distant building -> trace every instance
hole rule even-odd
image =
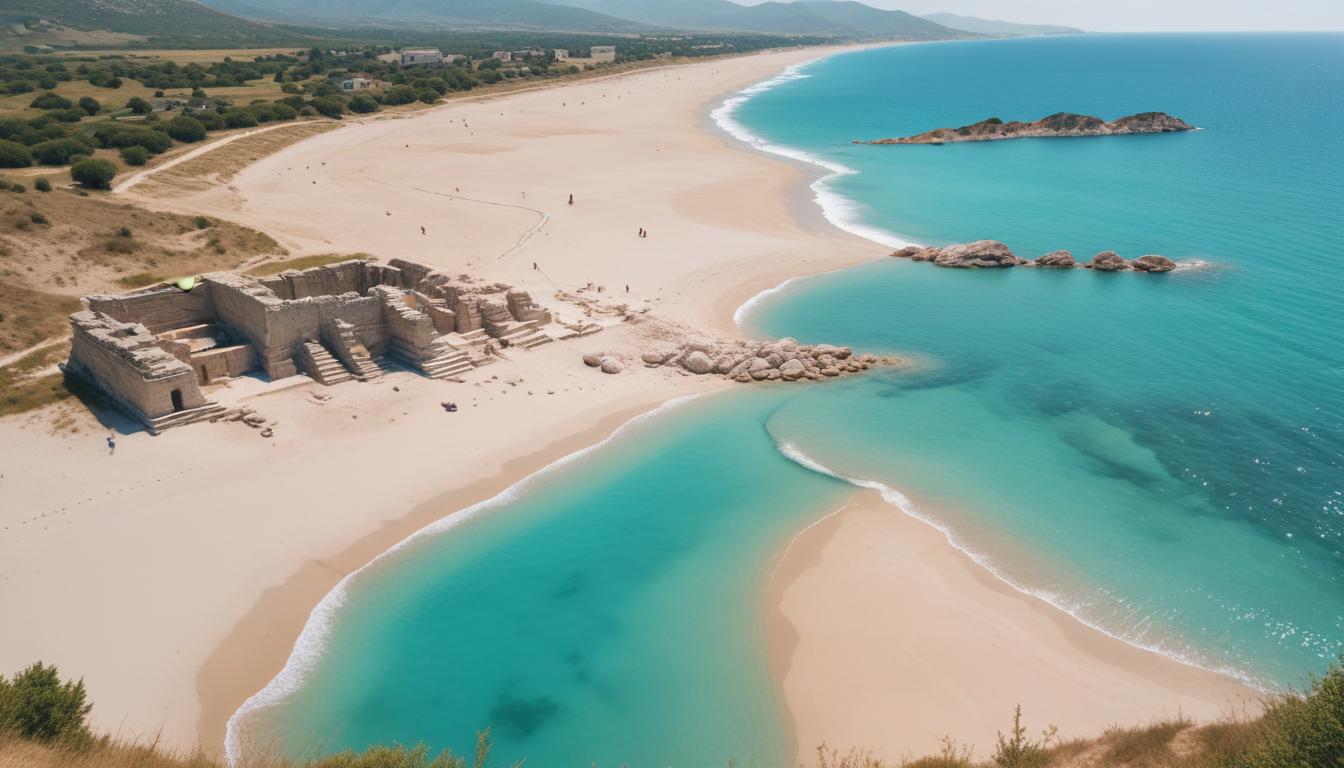
[[[616,50],[615,46],[592,46],[590,56],[591,60],[598,63],[604,63],[614,62],[616,55]]]
[[[362,77],[353,77],[342,81],[340,86],[342,91],[351,92],[356,92],[368,90],[373,88],[375,84],[373,80]]]
[[[426,49],[405,49],[400,52],[400,66],[405,67],[423,65],[434,65],[443,62],[443,55],[439,49]]]
[[[399,52],[392,52],[383,54],[376,56],[377,60],[386,63],[400,63],[401,55]]]
[[[511,62],[513,59],[513,53],[506,51],[497,51],[493,53],[492,58],[504,62]]]
[[[553,51],[555,61],[567,61],[570,57],[570,51],[562,49],[557,49]]]

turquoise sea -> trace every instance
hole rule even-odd
[[[1025,257],[1064,247],[1085,258],[1102,249],[1170,255],[1187,267],[1166,276],[1037,270],[957,271],[891,260],[794,282],[742,310],[749,331],[911,355],[922,367],[814,386],[752,388],[671,406],[627,428],[604,444],[412,539],[349,580],[314,615],[286,672],[234,719],[233,738],[277,739],[298,755],[397,739],[469,752],[475,731],[490,725],[501,761],[527,757],[530,765],[780,765],[787,757],[787,724],[764,665],[761,592],[770,558],[796,531],[843,501],[851,486],[827,473],[890,487],[892,501],[935,524],[1000,577],[1123,639],[1272,688],[1299,683],[1344,651],[1344,280],[1340,271],[1344,221],[1344,34],[1095,36],[901,46],[847,54],[807,64],[732,99],[716,119],[755,146],[818,165],[817,199],[833,222],[888,243],[1001,239]],[[1061,110],[1113,117],[1149,109],[1171,112],[1203,130],[1173,135],[900,147],[853,146],[852,139],[901,135],[993,117],[1030,120]]]

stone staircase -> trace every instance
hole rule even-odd
[[[352,327],[345,323],[337,323],[335,330],[339,338],[338,348],[345,348],[349,357],[349,363],[346,367],[351,370],[355,379],[360,381],[369,382],[380,380],[386,371],[373,359],[364,346],[355,336]]]
[[[445,342],[438,345],[434,353],[428,357],[420,357],[417,350],[402,340],[394,337],[389,344],[389,355],[417,370],[432,379],[440,379],[458,376],[476,368],[468,355]]]
[[[510,347],[529,349],[554,341],[555,339],[539,328],[530,323],[519,323],[516,327],[512,327],[497,337],[501,341],[507,341]]]
[[[207,420],[224,413],[229,409],[218,403],[212,402],[198,408],[180,411],[157,418],[150,418],[146,423],[146,427],[151,434],[156,435],[167,429],[186,425]]]
[[[300,367],[315,380],[327,387],[353,379],[348,369],[317,341],[306,341],[302,346],[298,355]]]

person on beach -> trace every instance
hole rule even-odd
[[[113,435],[109,434],[106,439],[106,442],[109,449],[109,456],[115,453],[116,444],[115,439]]]
[[[574,198],[573,194],[570,194],[568,200],[568,204],[571,206],[575,205],[574,204]]]
[[[427,234],[426,229],[422,224],[420,228],[423,236]]]
[[[533,261],[532,268],[535,270],[533,271],[537,271],[539,269],[537,263]]]

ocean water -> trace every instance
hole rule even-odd
[[[808,64],[729,100],[715,119],[752,145],[818,164],[817,200],[836,223],[887,243],[1001,239],[1025,256],[1056,249],[1168,254],[1189,267],[1165,276],[1039,270],[957,271],[891,260],[794,282],[739,313],[748,330],[910,355],[920,367],[812,386],[747,389],[674,405],[478,508],[454,515],[355,574],[316,611],[285,672],[233,719],[230,750],[273,740],[298,756],[394,740],[470,752],[476,730],[491,726],[499,758],[537,765],[781,765],[788,756],[787,724],[764,663],[761,594],[772,558],[797,530],[834,508],[852,489],[841,477],[883,489],[894,507],[929,520],[996,574],[1120,638],[1272,688],[1301,682],[1344,650],[1344,304],[1337,243],[1344,242],[1344,146],[1344,35],[1148,35],[930,44],[856,52]],[[1203,129],[1180,135],[1020,141],[926,147],[861,147],[849,140],[907,134],[986,118],[1033,119],[1062,109],[1113,117],[1143,110],[1167,110]]]

